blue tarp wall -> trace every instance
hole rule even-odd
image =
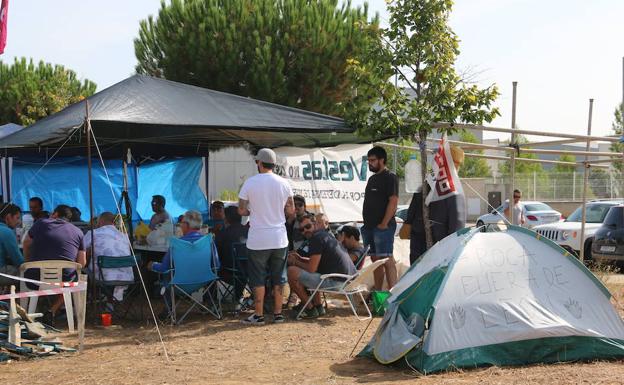
[[[128,191],[133,209],[133,220],[149,220],[152,214],[151,203],[152,195],[162,195],[167,199],[166,209],[175,218],[187,210],[194,209],[206,214],[208,210],[208,205],[205,197],[198,184],[202,168],[202,158],[185,158],[146,163],[139,166],[128,164]],[[44,201],[44,209],[51,212],[58,203],[80,208],[83,220],[89,220],[89,205],[87,159],[80,157],[55,159],[42,168],[45,162],[38,159],[14,159],[13,163],[11,183],[12,189],[12,200],[24,210],[28,210],[29,197],[38,196]],[[105,160],[106,170],[111,183],[110,187],[103,167],[99,159],[92,159],[94,211],[96,215],[104,211],[117,212],[116,204],[120,199],[123,186],[122,160]]]

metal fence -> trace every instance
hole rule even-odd
[[[543,173],[521,174],[516,174],[514,186],[522,191],[524,199],[528,200],[549,201],[582,201],[584,178],[583,172],[568,172],[564,173],[548,172]],[[588,183],[587,194],[587,199],[601,199],[624,198],[624,175],[615,171],[610,172],[599,170],[590,172]],[[492,178],[491,183],[502,183],[507,184],[511,181],[509,177]]]

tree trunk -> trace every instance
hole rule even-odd
[[[425,232],[427,250],[433,246],[433,241],[431,225],[429,218],[429,207],[424,203],[429,192],[429,186],[426,180],[427,172],[427,150],[426,152],[427,144],[426,140],[427,138],[427,131],[423,129],[419,130],[420,150],[421,172],[423,180],[422,191],[422,213]]]

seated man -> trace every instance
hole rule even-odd
[[[232,254],[232,245],[235,243],[246,243],[249,229],[241,224],[242,218],[236,206],[230,206],[225,209],[225,228],[215,236],[215,243],[221,263],[221,270],[219,274],[227,283],[236,286],[236,290],[235,295],[236,299],[240,299],[243,293],[244,287],[238,287],[232,278],[230,271],[226,270],[234,267],[234,262]]]
[[[44,211],[43,208],[43,200],[39,197],[31,197],[29,200],[29,207],[30,213],[33,218],[34,222],[40,219],[48,218],[48,212]]]
[[[24,239],[24,257],[26,261],[65,260],[76,262],[82,266],[86,267],[86,255],[82,231],[70,223],[71,215],[71,207],[64,205],[59,205],[54,210],[49,219],[41,219],[35,222]],[[58,295],[44,319],[52,324],[55,316],[63,303],[63,297]],[[63,281],[70,281],[76,279],[76,271],[64,271]],[[25,274],[28,278],[39,279],[38,274],[33,274],[29,269]]]
[[[91,255],[91,248],[92,238],[91,231],[87,232],[84,238],[85,247],[89,258],[93,257],[97,258],[94,262],[95,270],[94,274],[97,281],[103,277],[105,281],[134,281],[134,276],[132,267],[113,268],[106,268],[100,273],[97,263],[98,256],[122,257],[131,255],[130,243],[127,235],[119,231],[114,225],[115,214],[108,212],[104,212],[98,217],[97,224],[97,228],[93,231],[95,239],[94,246],[94,256]],[[114,296],[120,301],[123,297],[123,293],[125,287],[115,287]]]
[[[306,241],[302,234],[299,230],[300,225],[300,221],[303,215],[310,214],[306,209],[306,202],[304,197],[300,195],[294,195],[293,199],[295,207],[294,214],[290,215],[286,214],[286,226],[289,243],[289,250],[295,250],[301,247],[301,245]]]
[[[19,276],[19,267],[24,261],[23,255],[18,247],[16,235],[14,229],[20,223],[21,209],[17,206],[10,203],[3,203],[0,209],[0,273],[16,276]],[[18,285],[17,281],[11,279],[0,275],[0,286],[11,285]]]
[[[363,246],[360,242],[360,232],[356,227],[352,226],[344,225],[339,229],[338,234],[338,239],[347,251],[351,259],[354,264],[361,258],[365,250]],[[363,258],[356,267],[359,271],[362,267],[364,262]]]
[[[210,219],[209,223],[210,228],[210,232],[216,235],[225,227],[225,222],[224,203],[221,201],[213,201],[210,206]]]
[[[179,239],[191,242],[195,242],[204,236],[200,231],[202,224],[202,215],[197,211],[191,210],[186,212],[180,224],[183,236]],[[156,262],[150,261],[147,267],[149,270],[161,273],[165,272],[173,268],[171,256],[169,252],[167,252],[160,263]]]
[[[166,200],[163,196],[159,195],[153,195],[151,203],[152,209],[155,214],[151,217],[149,225],[150,230],[155,230],[158,224],[171,226],[171,231],[173,231],[173,222],[171,217],[169,213],[165,210]]]
[[[300,228],[305,238],[309,240],[309,259],[302,258],[294,253],[288,255],[288,280],[291,290],[295,292],[302,302],[299,306],[303,306],[310,297],[306,289],[314,290],[321,281],[321,275],[325,274],[336,273],[351,275],[355,274],[356,270],[347,252],[332,235],[315,224],[311,215],[303,215],[300,224]],[[302,318],[313,318],[325,313],[319,295],[317,295],[302,314]],[[323,287],[334,287],[343,283],[338,280],[329,279],[324,281]],[[294,310],[298,312],[301,308],[295,307]]]

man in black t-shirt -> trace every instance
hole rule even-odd
[[[389,289],[393,287],[397,280],[397,274],[396,263],[393,257],[393,246],[396,223],[394,218],[398,202],[398,177],[386,168],[387,152],[381,147],[377,146],[368,151],[368,162],[369,170],[374,173],[367,182],[363,207],[363,225],[361,232],[365,248],[369,245],[372,262],[384,258],[388,258],[387,262],[382,266],[374,271],[375,283],[374,289],[379,290],[383,289],[384,273]]]
[[[309,258],[304,258],[291,251],[288,257],[288,281],[290,287],[302,301],[300,306],[304,305],[309,299],[309,295],[306,289],[315,289],[321,283],[321,275],[325,274],[336,273],[351,275],[355,274],[356,270],[354,265],[346,251],[330,233],[322,229],[315,223],[313,215],[304,215],[301,219],[300,228],[305,238],[309,240]],[[302,313],[302,318],[313,318],[325,313],[318,294]],[[341,285],[342,281],[330,279],[326,279],[321,287],[335,287]],[[301,308],[294,308],[298,312]]]

